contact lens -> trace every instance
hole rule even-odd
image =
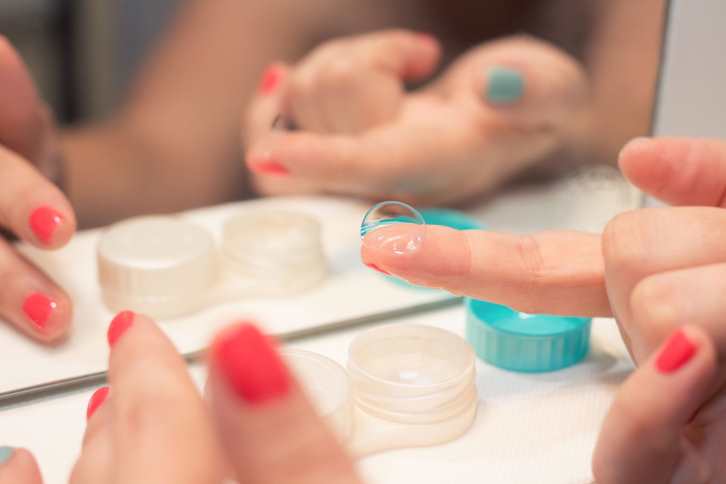
[[[422,245],[425,228],[425,221],[421,214],[413,207],[405,203],[397,201],[387,201],[376,204],[367,211],[360,226],[360,234],[364,244],[397,255],[403,255],[414,252]],[[382,228],[397,224],[408,225],[408,229],[394,232],[388,231],[378,231]],[[371,237],[365,237],[372,232],[379,232]]]
[[[368,233],[379,228],[389,225],[401,223],[405,223],[421,225],[425,224],[423,216],[413,207],[405,203],[397,201],[386,201],[377,204],[370,208],[365,214],[360,229],[361,238],[365,237]]]

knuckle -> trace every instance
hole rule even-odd
[[[646,248],[644,241],[644,220],[641,215],[643,211],[630,211],[618,215],[607,224],[602,234],[602,247],[606,268],[615,272],[628,273],[639,272],[639,269],[647,264],[650,252]]]
[[[518,238],[516,244],[516,248],[524,276],[523,285],[527,288],[533,289],[526,292],[535,293],[534,289],[541,285],[544,278],[544,262],[539,241],[536,236],[530,235],[525,235]],[[530,298],[525,298],[522,302],[518,304],[517,310],[530,313],[536,311],[536,302]]]

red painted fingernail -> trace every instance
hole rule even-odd
[[[44,329],[53,312],[57,307],[57,303],[47,296],[41,293],[33,293],[26,298],[22,307],[23,311],[30,321],[32,321],[40,330]]]
[[[226,380],[228,385],[236,395],[248,403],[256,405],[285,396],[289,391],[291,384],[289,371],[277,352],[273,339],[262,333],[252,324],[245,323],[223,331],[216,339],[213,345],[212,354],[214,363]]]
[[[376,265],[372,263],[366,263],[365,265],[372,269],[373,269],[381,273],[388,275],[390,275],[391,274],[382,269]]]
[[[281,68],[277,65],[272,65],[267,67],[262,76],[260,83],[259,90],[261,94],[268,95],[275,91],[281,81],[283,72]]]
[[[697,346],[689,340],[682,330],[679,330],[670,337],[657,358],[655,363],[658,370],[663,373],[671,373],[676,371],[689,361],[695,354],[697,350]]]
[[[111,322],[108,328],[107,335],[108,342],[110,347],[113,347],[120,338],[133,323],[135,317],[135,313],[131,311],[123,311],[116,315]]]
[[[250,164],[250,167],[253,171],[265,174],[279,176],[289,175],[289,170],[283,165],[275,161],[264,161],[262,162],[254,162]]]
[[[33,211],[30,217],[29,222],[31,229],[35,235],[42,243],[47,244],[51,243],[55,232],[58,227],[62,222],[63,218],[59,212],[48,206],[43,206]]]
[[[88,403],[86,415],[88,421],[92,416],[104,402],[109,394],[110,388],[107,386],[98,389],[94,392],[90,399]]]

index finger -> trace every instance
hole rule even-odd
[[[39,247],[49,249],[59,248],[68,242],[76,230],[76,219],[72,206],[63,193],[23,158],[0,145],[0,226],[9,229],[22,239]]]
[[[543,232],[524,236],[482,231],[460,231],[440,226],[417,226],[410,224],[397,224],[379,228],[367,234],[362,243],[362,258],[365,263],[374,265],[383,271],[419,285],[445,289],[453,293],[507,305],[524,312],[587,316],[610,316],[610,308],[605,287],[603,261],[599,235],[568,231]],[[415,247],[415,250],[397,250],[402,247]],[[418,238],[420,243],[410,244]]]
[[[129,312],[118,314],[109,327],[109,341],[112,347],[109,369],[109,379],[112,395],[108,402],[113,430],[113,444],[115,453],[118,482],[133,482],[193,484],[222,482],[223,469],[217,440],[203,401],[190,377],[185,363],[170,341],[155,323],[148,318]]]

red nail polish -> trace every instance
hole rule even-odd
[[[282,78],[282,71],[280,67],[276,65],[272,65],[267,67],[262,76],[260,83],[259,90],[261,94],[268,95],[275,91],[279,84]]]
[[[98,389],[94,392],[89,401],[87,408],[86,415],[88,421],[92,416],[104,402],[109,394],[110,388],[107,386]]]
[[[381,273],[388,275],[390,275],[391,274],[382,269],[376,265],[372,263],[366,263],[365,265],[372,269],[373,269]]]
[[[697,351],[697,347],[694,343],[690,341],[682,330],[679,330],[670,337],[657,358],[655,363],[658,370],[663,373],[671,373],[676,371],[689,361]]]
[[[43,206],[33,211],[30,217],[29,222],[31,229],[35,235],[42,243],[47,244],[51,243],[55,232],[59,225],[63,222],[63,218],[58,211],[46,206]]]
[[[291,385],[289,372],[279,355],[272,339],[258,330],[254,325],[246,323],[223,331],[216,339],[213,345],[212,356],[215,365],[223,376],[234,393],[248,403],[256,405],[287,395]]]
[[[110,347],[113,347],[120,338],[133,323],[136,314],[131,311],[123,311],[116,315],[108,327],[107,336],[108,342]]]
[[[28,319],[34,323],[40,330],[44,329],[53,312],[57,307],[57,303],[42,293],[34,293],[26,298],[22,307],[23,310]]]
[[[282,176],[289,174],[289,170],[283,165],[277,162],[273,161],[265,161],[263,162],[251,163],[250,167],[253,171],[269,175]]]

